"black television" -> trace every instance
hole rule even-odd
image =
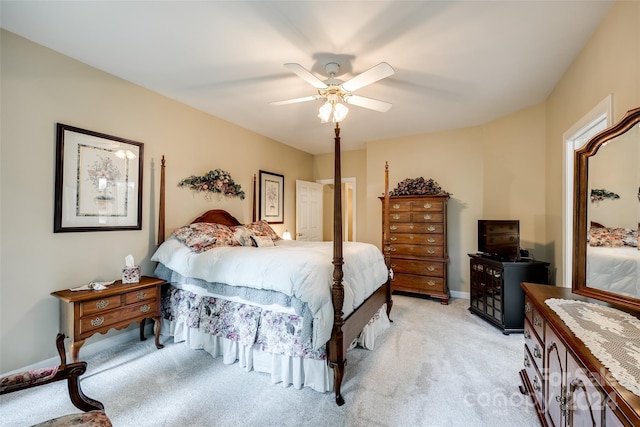
[[[478,253],[482,255],[503,261],[520,261],[519,220],[478,220]]]

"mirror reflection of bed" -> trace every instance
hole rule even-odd
[[[590,196],[588,203],[588,234],[586,283],[590,287],[640,299],[640,251],[638,245],[638,229],[640,221],[640,128],[635,126],[601,147],[596,154],[589,159],[589,172],[588,176]]]

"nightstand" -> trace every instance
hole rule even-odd
[[[159,342],[161,325],[160,316],[161,286],[166,281],[155,278],[142,276],[139,283],[124,284],[119,280],[110,285],[105,290],[94,290],[72,291],[68,289],[57,291],[50,294],[60,299],[60,330],[71,340],[69,352],[72,361],[78,361],[79,351],[86,339],[97,333],[105,333],[110,329],[122,329],[134,322],[140,322],[140,339],[144,341],[144,320],[148,318],[155,319],[155,345],[159,349],[164,347]]]

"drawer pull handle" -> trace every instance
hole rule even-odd
[[[392,219],[396,220],[400,219],[400,216],[396,214],[397,215],[393,215],[392,218]]]
[[[425,214],[424,217],[425,220],[429,220],[433,217],[429,214]]]
[[[525,313],[527,313],[531,312],[531,306],[529,302],[528,302],[526,303],[525,304]]]
[[[430,248],[426,251],[430,254],[435,254],[435,250]]]
[[[422,206],[427,209],[428,209],[432,207],[431,203],[426,203]]]
[[[397,230],[397,226],[393,225],[391,225],[390,228],[390,230]]]
[[[434,231],[437,229],[433,226],[430,226],[426,229],[429,231]]]
[[[533,383],[533,387],[535,391],[541,391],[541,386],[540,384],[537,376],[535,376]]]
[[[410,240],[413,240],[414,238],[413,234],[412,236],[411,234],[409,237]]]
[[[412,223],[409,227],[409,228],[413,230],[415,227]]]
[[[542,326],[542,323],[539,317],[535,316],[534,319],[534,326]]]
[[[427,280],[427,285],[430,286],[435,286],[435,282],[433,280],[429,280],[428,282]]]
[[[390,237],[391,242],[392,241],[396,241],[397,239],[397,237],[392,237],[394,236]]]
[[[137,299],[140,300],[146,298],[147,294],[146,292],[142,291],[143,292],[139,292],[136,296]]]
[[[525,367],[530,367],[531,365],[531,363],[529,359],[528,355],[525,354],[524,359],[524,363]]]
[[[435,267],[430,265],[430,266],[427,267],[427,270],[431,272],[435,271]]]
[[[392,246],[391,245],[390,250],[391,252],[395,252],[396,250],[396,248]]]
[[[434,238],[430,237],[427,240],[428,243],[434,243],[437,241]]]
[[[396,266],[395,262],[394,264],[393,262],[391,265],[392,268],[395,268]]]
[[[400,205],[398,204],[394,204],[392,205],[393,209],[399,209],[400,207]]]
[[[494,271],[493,275],[495,278],[499,278],[501,277],[501,273],[498,271]]]
[[[95,319],[92,319],[91,322],[91,326],[97,327],[98,326],[102,325],[104,322],[104,317],[99,317]]]
[[[100,309],[104,309],[105,308],[109,305],[109,301],[107,300],[102,300],[96,303],[96,308]]]
[[[151,308],[152,307],[148,304],[146,304],[140,307],[140,312],[145,313],[149,312]]]
[[[530,339],[531,337],[531,333],[529,329],[525,329],[524,331],[524,335],[525,339]]]
[[[537,343],[534,348],[534,357],[541,359],[542,358],[542,354],[540,349]]]

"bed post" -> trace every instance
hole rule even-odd
[[[252,222],[255,222],[257,219],[256,207],[257,203],[256,204],[257,199],[256,186],[256,174],[254,174],[253,179],[253,190],[252,211]]]
[[[157,246],[164,242],[165,238],[165,158],[162,154],[161,163],[160,186],[159,206],[158,227],[158,237]]]
[[[392,273],[391,266],[390,243],[390,216],[389,183],[389,177],[388,162],[385,161],[384,199],[383,224],[383,252],[387,268],[389,272],[386,295],[387,306],[386,311],[389,317],[393,303],[392,298],[391,277]]]
[[[342,230],[342,206],[341,181],[340,136],[340,130],[339,125],[336,121],[335,133],[334,168],[334,206],[333,263],[334,267],[333,276],[333,284],[331,290],[334,313],[334,319],[331,339],[328,344],[329,366],[333,368],[334,374],[334,386],[336,402],[339,406],[343,405],[345,402],[341,394],[341,383],[343,379],[346,365],[346,356],[344,342],[344,337],[342,328],[344,324],[343,313],[342,311],[344,299],[343,272],[342,267],[343,263]]]

